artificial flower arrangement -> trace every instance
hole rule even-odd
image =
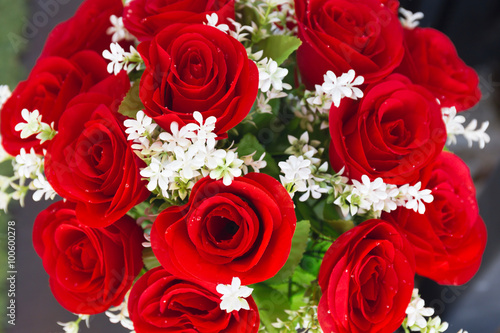
[[[37,215],[33,229],[33,244],[48,274],[52,293],[63,307],[79,316],[74,322],[62,323],[66,332],[78,332],[79,322],[104,311],[112,321],[138,333],[168,332],[392,332],[401,327],[407,332],[444,332],[449,326],[426,307],[413,283],[416,273],[442,284],[459,285],[468,282],[479,268],[486,241],[486,228],[478,212],[474,186],[466,165],[445,147],[460,135],[482,146],[489,141],[485,124],[464,126],[465,117],[457,114],[475,105],[480,99],[477,74],[459,58],[451,41],[438,30],[417,27],[422,14],[405,11],[396,0],[131,0],[85,0],[74,16],[54,29],[29,77],[11,92],[2,86],[1,130],[4,159],[12,160],[14,176],[2,176],[1,206],[4,210],[12,199],[22,201],[31,189],[35,200],[62,198]]]

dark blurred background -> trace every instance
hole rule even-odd
[[[458,287],[443,287],[425,279],[419,280],[419,286],[427,305],[435,308],[442,318],[450,323],[448,332],[455,333],[462,327],[470,333],[500,333],[500,240],[500,219],[496,210],[500,197],[500,88],[500,0],[401,0],[401,6],[414,12],[421,11],[425,14],[420,26],[432,26],[446,33],[454,42],[462,59],[478,71],[483,98],[479,105],[464,114],[468,119],[476,118],[480,121],[490,120],[488,132],[492,140],[482,151],[475,145],[470,149],[464,140],[449,148],[468,163],[477,186],[480,211],[489,231],[489,239],[482,265],[477,275],[467,285]],[[82,0],[0,0],[0,58],[3,62],[0,71],[0,84],[9,84],[12,91],[19,80],[24,80],[38,57],[47,35],[56,24],[72,16]],[[57,325],[57,321],[67,322],[77,318],[65,310],[56,302],[49,289],[47,275],[43,269],[41,261],[34,251],[31,240],[31,227],[36,214],[51,203],[47,202],[34,203],[27,197],[26,208],[11,205],[9,218],[16,221],[17,245],[16,326],[6,325],[8,333],[48,333],[63,332],[62,327]],[[80,332],[127,332],[119,325],[110,324],[107,317],[102,314],[91,319],[89,330],[80,324]],[[6,292],[0,291],[1,322],[6,318],[3,312]],[[5,267],[5,259],[0,259],[1,267]],[[3,248],[5,239],[0,237]]]

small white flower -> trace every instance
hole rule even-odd
[[[490,142],[490,136],[485,132],[489,125],[489,121],[483,122],[480,128],[476,129],[477,125],[477,120],[473,119],[465,128],[463,134],[466,139],[468,143],[469,147],[472,147],[473,142],[478,142],[480,149],[484,148],[486,144]]]
[[[136,40],[135,39],[135,37],[127,31],[127,30],[123,24],[123,17],[118,17],[114,14],[109,17],[109,21],[111,22],[111,27],[109,27],[107,31],[106,29],[106,34],[111,35],[111,40],[113,43],[117,43],[123,40],[130,41]]]
[[[462,329],[461,329],[456,333],[468,333],[468,332]]]
[[[473,142],[478,142],[481,149],[483,149],[486,144],[490,142],[490,136],[485,132],[489,125],[488,121],[483,122],[480,128],[476,129],[478,123],[476,119],[473,119],[465,128],[463,124],[467,121],[463,115],[457,115],[457,111],[455,107],[449,108],[442,108],[443,119],[445,123],[448,137],[447,144],[454,144],[457,142],[456,135],[463,135],[468,143],[469,147],[472,147]]]
[[[305,100],[307,104],[311,107],[314,113],[318,112],[320,114],[328,114],[332,104],[332,96],[324,90],[322,85],[315,85],[315,93],[306,90],[305,94],[306,98]]]
[[[265,58],[257,63],[259,73],[259,88],[262,92],[266,92],[270,90],[271,86],[278,91],[285,89],[289,89],[292,87],[282,82],[284,78],[288,73],[288,70],[283,68],[278,67],[278,63],[269,58]]]
[[[163,146],[166,152],[167,151],[173,152],[175,147],[180,147],[186,149],[193,143],[188,139],[189,133],[188,135],[189,129],[186,125],[179,129],[179,126],[177,122],[172,122],[170,126],[170,132],[162,132],[159,136],[160,140],[165,141]]]
[[[173,173],[168,167],[167,169],[168,160],[166,156],[161,159],[155,155],[151,160],[151,163],[145,168],[140,171],[141,176],[149,179],[147,186],[148,191],[153,191],[159,186],[163,190],[167,189],[169,185],[170,179]]]
[[[65,333],[78,333],[79,331],[79,326],[76,322],[72,321],[74,322],[69,322],[65,323],[61,322],[57,322],[58,325],[62,326]]]
[[[150,134],[156,129],[157,125],[152,122],[152,118],[148,117],[142,110],[137,112],[136,119],[126,119],[124,122],[124,126],[127,127],[125,131],[128,135],[127,140],[133,141],[141,137],[145,133]]]
[[[21,131],[20,136],[23,139],[27,138],[32,135],[40,132],[41,126],[40,124],[42,116],[40,115],[38,110],[34,110],[33,112],[29,112],[28,109],[23,109],[21,113],[22,117],[26,122],[24,123],[18,123],[15,127],[15,131]]]
[[[343,73],[340,77],[337,77],[332,71],[328,71],[324,76],[324,82],[322,86],[324,93],[331,96],[333,104],[337,107],[340,105],[340,102],[343,97],[347,97],[355,100],[363,97],[363,92],[358,88],[353,86],[360,85],[364,83],[364,77],[360,76],[355,78],[355,71],[351,69],[347,73]]]
[[[159,140],[156,140],[152,142],[146,137],[142,137],[135,139],[136,143],[132,144],[132,148],[137,155],[143,159],[149,157],[155,156],[163,152],[163,142]]]
[[[292,155],[284,163],[283,161],[278,163],[282,173],[284,173],[284,178],[286,181],[286,183],[292,183],[298,180],[306,180],[310,178],[311,172],[310,166],[312,161],[308,160],[305,160],[303,156],[296,157]]]
[[[421,181],[412,186],[408,187],[406,195],[409,197],[405,207],[408,209],[412,209],[416,212],[423,214],[425,213],[425,206],[424,202],[429,203],[433,201],[433,197],[430,189],[426,189],[420,190],[421,186]]]
[[[206,147],[198,147],[198,156],[204,161],[204,165],[210,170],[216,169],[220,165],[224,164],[224,159],[227,153],[226,150],[220,149],[214,149],[211,147],[204,146]],[[208,171],[202,175],[205,176],[208,174]]]
[[[134,47],[134,46],[130,45],[129,50],[131,51],[123,53],[124,59],[123,58],[124,63],[123,68],[128,72],[126,73],[131,73],[134,69],[138,71],[141,69],[141,64],[143,64],[143,62],[142,58],[138,52]]]
[[[36,175],[41,169],[43,165],[43,159],[35,153],[34,149],[31,147],[30,153],[26,153],[25,149],[21,147],[20,154],[15,157],[15,163],[14,168],[18,173],[21,177],[28,178],[36,177]]]
[[[215,140],[217,136],[213,131],[215,130],[216,118],[217,117],[211,116],[204,120],[202,114],[198,111],[193,112],[193,118],[197,121],[199,125],[192,123],[186,125],[189,131],[188,136],[194,142],[200,142],[204,144],[206,143],[208,146],[213,147],[215,146]]]
[[[78,314],[78,317],[79,319],[84,321],[86,325],[87,328],[89,328],[90,315],[82,314]]]
[[[109,308],[105,313],[109,318],[111,323],[115,324],[120,323],[124,327],[132,331],[134,328],[133,322],[129,319],[128,305],[128,301],[130,290],[126,295],[124,301],[118,306]],[[118,313],[112,313],[118,310]]]
[[[410,11],[400,7],[399,9],[399,13],[404,16],[400,19],[400,21],[403,26],[404,27],[408,29],[413,29],[419,25],[419,20],[423,19],[424,15],[422,12],[420,12],[414,13]]]
[[[258,173],[259,171],[267,166],[267,162],[263,160],[265,156],[265,152],[262,154],[258,160],[254,160],[253,157],[254,156],[256,152],[253,152],[252,154],[245,156],[242,157],[243,162],[242,169],[244,174],[250,173],[249,172],[249,168],[247,167],[252,167],[253,171]]]
[[[178,163],[177,167],[174,170],[179,173],[180,176],[186,180],[189,180],[200,175],[199,170],[205,164],[203,157],[198,155],[198,151],[196,147],[191,146],[186,152],[181,147],[176,147],[174,150],[176,162]]]
[[[421,331],[421,332],[426,333],[437,333],[444,332],[448,329],[449,325],[447,322],[441,322],[441,317],[437,316],[428,321],[426,329]]]
[[[219,19],[217,14],[215,13],[211,13],[213,14],[207,14],[206,17],[207,21],[206,25],[214,27],[222,31],[223,32],[228,33],[229,31],[230,30],[228,25],[226,24],[217,24]]]
[[[4,103],[10,98],[11,94],[11,92],[8,86],[6,85],[0,85],[0,109],[1,109]]]
[[[54,129],[54,122],[50,125],[41,121],[42,117],[37,109],[30,113],[27,109],[23,109],[21,114],[26,123],[18,123],[15,127],[15,131],[21,131],[20,137],[23,139],[27,138],[32,135],[39,134],[35,137],[43,143],[48,140],[51,140],[57,133]]]
[[[384,202],[388,196],[386,191],[387,187],[381,178],[377,178],[372,183],[367,175],[364,175],[361,177],[362,183],[356,180],[352,180],[353,184],[353,193],[360,199],[359,207],[364,209],[369,210],[373,207],[374,211],[381,211],[384,206]]]
[[[117,75],[124,67],[125,53],[124,49],[117,43],[115,42],[110,44],[111,53],[108,49],[103,51],[102,56],[106,59],[110,61],[107,67],[107,71],[111,74]]]
[[[307,181],[306,189],[304,194],[299,197],[299,201],[303,202],[309,199],[310,196],[315,199],[319,199],[322,195],[323,194],[328,192],[330,188],[328,187],[321,187],[313,178],[309,178]]]
[[[45,200],[53,200],[57,194],[54,190],[50,184],[45,178],[42,173],[38,173],[36,179],[32,182],[33,186],[36,190],[33,194],[33,200],[36,201],[40,201],[43,195]]]
[[[223,185],[229,186],[232,182],[235,177],[240,177],[242,173],[241,166],[243,164],[243,160],[239,159],[237,154],[232,151],[228,151],[224,159],[224,164],[220,165],[215,169],[210,172],[210,178],[215,179],[223,179]]]
[[[272,108],[270,104],[269,106],[269,99],[268,99],[266,94],[261,92],[259,92],[258,95],[256,102],[257,102],[257,110],[261,113],[267,113],[271,114],[272,112]]]
[[[58,325],[62,326],[65,333],[78,333],[79,331],[79,323],[82,319],[86,322],[86,326],[89,327],[89,315],[78,315],[79,319],[77,321],[67,322],[68,323],[57,322]]]
[[[242,309],[249,310],[250,308],[248,302],[244,299],[251,295],[253,289],[246,286],[241,286],[241,280],[237,277],[233,277],[232,281],[230,285],[220,284],[217,285],[216,289],[219,294],[222,294],[221,299],[220,308],[228,313]]]
[[[461,115],[457,115],[457,111],[455,107],[449,108],[442,108],[443,121],[445,122],[448,138],[447,144],[454,144],[457,142],[456,135],[460,135],[464,133],[464,128],[463,124],[467,120]]]
[[[228,21],[230,21],[234,28],[234,32],[233,30],[229,30],[229,34],[240,42],[246,41],[248,35],[253,33],[255,27],[251,26],[243,25],[240,23],[230,18],[227,18]],[[263,51],[259,51],[253,54],[252,55],[251,50],[246,49],[249,56],[249,59],[256,60],[260,59],[262,57]]]
[[[415,288],[412,295],[412,299],[406,310],[407,318],[407,326],[411,328],[415,326],[415,327],[424,328],[427,326],[427,320],[423,317],[428,317],[434,315],[434,309],[430,308],[425,308],[425,301],[419,296],[417,287]]]

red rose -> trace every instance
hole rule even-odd
[[[323,76],[329,70],[333,71],[337,76],[354,69],[357,75],[363,75],[366,83],[378,81],[391,73],[400,63],[404,53],[403,43],[403,30],[394,9],[394,1],[388,1],[388,6],[383,5],[380,0],[295,0],[296,12],[298,23],[298,36],[302,40],[302,44],[297,51],[297,61],[302,80],[309,89],[314,89],[314,84],[323,84]]]
[[[330,161],[334,170],[338,171],[345,166],[347,178],[360,180],[362,175],[367,175],[373,180],[380,176],[386,183],[400,185],[409,183],[413,184],[422,179],[422,172],[439,154],[444,146],[447,136],[439,105],[428,91],[423,87],[412,84],[408,78],[398,74],[394,74],[379,83],[368,86],[362,99],[356,101],[344,98],[338,109],[333,105],[329,117],[330,132],[332,140],[330,146]]]
[[[206,177],[196,183],[190,195],[188,204],[181,206],[173,206],[161,212],[154,222],[151,233],[151,241],[153,250],[160,263],[169,271],[177,275],[217,283],[230,284],[233,277],[239,277],[244,285],[263,281],[275,275],[284,264],[290,253],[292,237],[295,229],[296,221],[293,203],[288,193],[279,182],[265,174],[252,173],[235,178],[230,186],[225,186],[221,180],[217,181]]]
[[[411,299],[414,284],[415,264],[411,246],[402,234],[392,225],[384,221],[373,219],[365,222],[341,235],[331,246],[325,254],[319,273],[318,280],[323,294],[318,305],[318,320],[324,332],[347,333],[392,333],[400,326],[406,315],[405,311]]]
[[[94,227],[103,227],[112,223],[127,213],[132,207],[146,199],[149,194],[145,182],[141,180],[140,169],[144,164],[134,153],[127,142],[120,116],[110,110],[110,105],[102,103],[117,101],[107,100],[102,95],[87,93],[76,97],[60,119],[59,131],[52,141],[45,159],[45,173],[49,182],[58,194],[76,203],[76,214],[81,223]]]
[[[248,59],[244,46],[234,38],[216,28],[204,25],[175,24],[161,31],[152,41],[140,44],[138,48],[147,66],[140,83],[140,97],[145,107],[145,113],[152,118],[164,129],[170,130],[170,122],[175,121],[181,125],[194,122],[193,111],[200,111],[204,119],[214,115],[217,119],[215,133],[222,135],[245,118],[254,103],[258,89],[258,71],[254,62]]]
[[[172,275],[160,266],[147,272],[136,282],[131,291],[128,303],[128,309],[130,317],[134,324],[134,330],[138,333],[185,332],[223,333],[249,333],[258,331],[259,323],[259,315],[257,307],[252,297],[246,298],[251,309],[228,313],[220,309],[220,295],[215,291],[216,285],[199,281],[195,282],[181,279]]]
[[[50,287],[55,297],[60,304],[69,311],[80,314],[94,314],[103,312],[111,306],[119,305],[143,266],[142,261],[142,231],[130,217],[125,216],[112,225],[105,228],[91,228],[84,225],[77,219],[75,212],[75,204],[68,202],[59,201],[53,204],[39,214],[35,221],[33,231],[33,244],[38,255],[42,258],[44,267],[50,277]]]
[[[26,108],[31,112],[35,110],[39,110],[43,122],[50,124],[54,122],[55,129],[59,129],[59,119],[72,98],[83,92],[100,92],[104,90],[111,92],[111,97],[121,100],[130,86],[128,77],[124,71],[117,76],[109,75],[106,69],[107,64],[100,54],[90,51],[81,51],[67,59],[59,57],[48,57],[37,62],[27,80],[20,83],[1,109],[1,127],[2,143],[6,151],[12,155],[17,155],[22,147],[28,152],[32,146],[39,153],[49,145],[49,141],[40,147],[40,140],[34,135],[22,140],[19,132],[14,129],[19,122],[25,122],[21,115],[21,111]]]
[[[206,16],[212,13],[216,13],[219,19],[218,23],[232,24],[226,19],[230,18],[234,19],[234,0],[173,0],[134,0],[127,5],[124,10],[123,22],[128,31],[138,38],[141,41],[150,40],[164,28],[175,23],[203,23],[207,21]]]
[[[399,9],[399,5],[400,5],[398,0],[380,0],[381,3],[385,6],[391,10],[396,14],[398,14]]]
[[[110,15],[122,16],[123,8],[123,4],[122,0],[85,0],[76,12],[75,15],[68,20],[58,25],[52,30],[47,39],[39,59],[51,56],[57,56],[65,58],[69,58],[75,53],[82,50],[92,50],[101,55],[103,51],[109,48],[112,41],[111,35],[106,32],[108,28],[112,26],[110,19]],[[131,45],[127,43],[121,46]]]
[[[467,109],[475,105],[480,99],[481,93],[478,87],[479,79],[474,69],[469,67],[460,59],[452,42],[446,35],[437,30],[430,28],[417,28],[411,30],[405,29],[404,41],[405,49],[405,55],[401,64],[395,71],[403,74],[409,77],[414,83],[422,85],[432,92],[435,97],[439,99],[443,107],[450,107],[455,106],[458,111]]]
[[[475,195],[475,189],[467,166],[457,156],[443,151],[434,164],[429,182],[425,188],[432,189],[433,202],[426,204],[425,214],[419,214],[407,209],[400,208],[390,214],[384,213],[383,218],[400,226],[413,246],[417,263],[416,268],[416,273],[432,279],[441,284],[461,285],[469,281],[479,268],[486,243],[487,236],[485,225],[478,213],[478,207]]]

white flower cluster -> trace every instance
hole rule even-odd
[[[77,320],[69,322],[64,323],[62,322],[57,322],[58,325],[62,326],[65,333],[78,333],[79,331],[79,324],[82,320],[85,321],[87,328],[89,328],[89,323],[90,315],[85,315],[79,314]]]
[[[363,175],[360,182],[356,180],[351,180],[352,185],[345,184],[340,195],[334,200],[334,204],[338,205],[345,217],[350,213],[352,216],[356,214],[362,214],[372,211],[378,218],[383,211],[388,212],[394,211],[401,206],[415,211],[421,214],[425,214],[425,203],[430,203],[434,199],[429,189],[425,189],[421,190],[421,181],[412,186],[408,184],[403,185],[399,187],[392,184],[387,184],[383,182],[382,178],[377,178],[372,182],[367,175]]]
[[[400,7],[399,12],[403,17],[400,18],[400,21],[403,27],[404,27],[411,30],[415,28],[420,24],[419,20],[423,19],[424,15],[422,12],[420,12],[414,13],[410,11]]]
[[[6,160],[11,159],[14,172],[13,177],[0,176],[0,210],[8,211],[6,210],[11,199],[20,201],[21,206],[24,206],[24,200],[29,190],[34,190],[33,197],[33,201],[40,201],[44,196],[45,200],[54,199],[57,194],[45,178],[43,171],[44,157],[37,154],[32,147],[30,153],[26,152],[25,148],[21,148],[19,154],[13,157],[8,154],[1,147],[0,152],[0,162]],[[23,108],[21,114],[25,122],[18,123],[15,127],[15,131],[21,131],[21,138],[27,138],[32,135],[37,134],[36,138],[41,140],[42,143],[53,138],[57,133],[54,129],[54,124],[49,125],[43,122],[38,110],[31,112]],[[10,187],[15,191],[8,191]]]
[[[43,196],[45,200],[53,200],[57,194],[45,177],[43,171],[44,157],[36,154],[32,147],[28,154],[23,147],[20,152],[13,160],[13,168],[15,172],[15,175],[9,179],[9,184],[15,191],[9,194],[14,200],[19,200],[22,206],[24,206],[24,199],[29,189],[30,190],[34,190],[33,197],[33,201],[40,201]],[[27,180],[31,180],[28,186],[25,186]],[[2,187],[2,191],[6,191],[6,188]]]
[[[461,115],[457,115],[457,111],[455,107],[449,108],[442,108],[443,119],[445,123],[448,136],[447,144],[456,144],[457,140],[456,135],[463,135],[468,143],[469,147],[472,147],[473,142],[478,142],[480,148],[483,149],[486,144],[490,142],[490,136],[485,132],[489,125],[488,121],[483,122],[480,128],[476,129],[478,123],[476,119],[473,119],[465,128],[463,125],[466,121],[465,117]]]
[[[204,22],[205,25],[211,26],[217,28],[223,32],[228,34],[240,42],[248,40],[248,36],[253,33],[255,27],[244,25],[230,18],[227,18],[228,21],[230,21],[234,29],[233,31],[227,24],[218,24],[219,19],[217,13],[213,13],[211,14],[207,14],[206,17],[207,22]]]
[[[20,201],[21,206],[24,206],[24,200],[29,190],[34,190],[33,197],[33,201],[40,201],[43,196],[45,200],[54,199],[57,194],[45,178],[43,171],[43,166],[44,160],[43,156],[36,154],[32,147],[28,154],[25,149],[21,147],[20,154],[11,159],[14,171],[14,176],[10,177],[0,176],[0,209],[6,211],[11,199]],[[10,187],[15,191],[8,191]],[[27,186],[27,181],[30,181]]]
[[[40,144],[52,139],[57,133],[54,128],[54,123],[49,124],[42,122],[42,117],[37,109],[31,112],[27,109],[23,109],[21,112],[22,118],[27,122],[21,122],[16,125],[15,128],[16,131],[21,131],[20,136],[22,140],[29,137],[32,135],[37,134],[36,138],[41,140]]]
[[[275,328],[280,329],[280,332],[301,332],[303,331],[311,333],[324,333],[320,326],[317,317],[317,305],[308,305],[300,307],[297,311],[291,310],[284,310],[288,315],[288,320],[284,321],[277,317],[277,322],[270,324]]]
[[[434,309],[425,307],[425,302],[418,293],[418,289],[414,288],[412,295],[412,298],[406,310],[407,316],[403,322],[402,326],[406,333],[412,332],[429,333],[437,333],[444,332],[448,329],[449,325],[447,322],[442,322],[440,317],[438,316],[426,319],[425,317],[431,317],[434,313]],[[468,333],[462,329],[457,333]]]
[[[153,191],[157,190],[165,198],[171,198],[175,200],[177,196],[183,201],[196,182],[203,177],[208,176],[213,179],[222,179],[225,185],[230,185],[233,179],[242,175],[243,171],[248,171],[251,166],[255,172],[266,166],[266,162],[262,160],[263,156],[258,161],[254,161],[251,154],[240,159],[234,149],[216,149],[216,134],[214,133],[216,117],[209,117],[204,121],[200,112],[194,112],[193,116],[197,123],[191,123],[179,128],[178,123],[172,121],[169,132],[157,132],[157,125],[152,123],[152,119],[145,115],[143,111],[139,111],[136,119],[125,120],[124,124],[127,128],[128,140],[135,142],[132,146],[138,156],[145,161],[148,166],[140,171],[142,176],[148,179],[148,190]]]
[[[140,70],[143,61],[140,55],[135,48],[131,44],[130,48],[130,52],[126,52],[118,43],[112,42],[110,45],[110,50],[104,50],[102,55],[105,59],[110,61],[107,67],[107,71],[111,74],[117,75],[122,69],[127,71],[128,74],[134,70]]]
[[[324,193],[327,193],[333,188],[325,182],[324,174],[328,169],[327,161],[321,164],[321,159],[317,157],[323,153],[322,149],[319,150],[314,147],[319,146],[319,142],[313,141],[309,145],[309,136],[308,132],[304,132],[299,139],[292,136],[287,136],[291,146],[284,152],[292,155],[285,161],[279,162],[278,165],[284,175],[280,175],[281,182],[293,198],[295,192],[305,192],[299,198],[300,201],[306,201],[311,197],[318,200]]]
[[[135,41],[136,39],[133,35],[128,32],[124,25],[122,17],[118,17],[114,14],[110,16],[110,18],[111,26],[107,29],[106,33],[111,36],[111,41],[115,43],[125,40],[126,41]]]
[[[277,62],[269,58],[265,58],[257,62],[256,62],[259,72],[259,92],[257,98],[257,105],[256,110],[261,113],[272,113],[272,108],[269,102],[273,99],[283,98],[289,95],[282,90],[288,90],[292,89],[291,85],[282,81],[288,73],[288,70],[278,66]],[[253,55],[254,59],[259,59],[262,55],[261,51]]]
[[[245,298],[249,297],[254,289],[241,285],[241,280],[237,277],[233,277],[230,285],[220,284],[216,285],[216,291],[222,295],[221,298],[220,308],[228,313],[242,309],[249,310],[250,308],[248,302]]]
[[[363,91],[356,86],[364,84],[364,77],[355,75],[355,71],[352,69],[338,77],[332,71],[328,71],[324,76],[324,83],[321,85],[315,85],[316,92],[312,92],[307,90],[305,92],[304,98],[301,102],[302,108],[294,113],[301,119],[301,126],[309,131],[313,131],[312,123],[321,122],[320,129],[328,128],[328,115],[332,104],[337,107],[340,105],[342,98],[346,97],[356,100],[363,97]]]
[[[316,96],[308,101],[311,105],[325,107],[329,109],[332,103],[335,107],[339,107],[342,98],[346,97],[355,100],[363,97],[363,93],[359,88],[355,87],[364,84],[364,77],[355,75],[355,71],[352,69],[338,77],[331,71],[328,71],[324,76],[324,82],[321,86],[316,84]],[[325,94],[328,102],[325,104]]]
[[[256,63],[258,68],[259,74],[259,87],[260,91],[264,93],[270,91],[271,87],[277,92],[287,89],[288,90],[292,88],[289,84],[282,82],[288,73],[287,69],[279,67],[276,61],[275,61],[267,57]]]
[[[430,189],[421,189],[421,183],[419,182],[412,186],[408,184],[399,187],[395,185],[387,184],[379,177],[372,182],[367,175],[363,175],[360,182],[352,179],[352,184],[348,184],[349,179],[343,176],[343,168],[339,173],[332,175],[327,173],[328,169],[328,162],[321,163],[321,159],[317,157],[324,152],[315,148],[320,143],[312,141],[310,145],[308,132],[304,132],[299,139],[292,136],[288,137],[291,146],[284,152],[292,155],[287,160],[278,164],[283,174],[280,178],[283,185],[292,196],[297,192],[305,192],[298,200],[305,201],[311,197],[318,200],[323,194],[328,193],[331,197],[333,202],[340,207],[344,216],[373,212],[377,217],[384,211],[389,212],[395,210],[399,206],[403,206],[421,214],[425,213],[425,204],[434,201]]]
[[[130,291],[126,295],[123,302],[119,306],[109,308],[105,313],[109,318],[111,323],[115,324],[120,323],[123,327],[133,331],[134,327],[133,323],[130,319],[128,309],[128,302]],[[112,313],[116,311],[118,313]]]

